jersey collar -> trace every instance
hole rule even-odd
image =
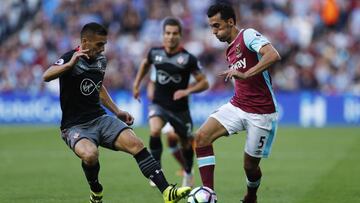
[[[238,34],[234,39],[229,45],[229,47],[233,44],[238,37],[243,31],[245,29],[241,29]]]

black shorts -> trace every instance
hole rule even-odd
[[[193,132],[192,134],[193,128],[193,124],[191,116],[189,110],[181,112],[174,112],[166,109],[157,104],[153,104],[149,106],[149,113],[148,117],[150,118],[156,116],[160,117],[165,123],[168,122],[172,125],[176,133],[183,139],[192,138],[193,136]]]
[[[85,138],[91,141],[97,146],[101,146],[109,149],[116,150],[114,145],[117,138],[123,130],[130,128],[127,124],[117,118],[107,115],[103,115],[99,117],[83,124],[76,125],[61,131],[61,137],[72,150],[74,150],[75,144],[80,140]]]

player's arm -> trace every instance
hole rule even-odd
[[[193,73],[193,75],[194,79],[197,81],[188,86],[187,91],[190,93],[188,94],[195,93],[196,93],[204,91],[208,89],[209,88],[209,84],[207,79],[205,75],[206,74],[204,74],[200,72]]]
[[[85,50],[80,50],[74,53],[69,61],[63,64],[59,64],[55,63],[55,64],[50,66],[43,74],[43,80],[46,82],[48,82],[59,77],[64,73],[73,68],[76,63],[81,56],[84,56],[88,58],[90,57],[85,53],[89,50],[87,49]]]
[[[181,90],[177,90],[174,94],[173,99],[176,100],[180,99],[189,95],[193,93],[196,93],[201,92],[209,88],[209,84],[205,75],[202,73],[198,71],[192,74],[196,81],[188,86],[188,88]]]
[[[144,58],[137,73],[136,77],[133,84],[133,97],[138,100],[139,100],[140,92],[139,88],[142,80],[147,73],[148,73],[151,66],[151,64],[148,60],[148,58]]]
[[[241,79],[246,79],[262,72],[275,62],[281,59],[280,55],[277,51],[271,44],[268,39],[260,34],[260,33],[253,29],[246,29],[243,35],[245,44],[249,50],[256,52],[262,56],[258,63],[254,66],[244,73],[242,73],[239,71],[231,69],[219,74],[227,77],[225,79],[226,81],[230,78]]]
[[[154,97],[155,87],[154,81],[150,80],[148,83],[147,88],[147,96],[150,101],[152,101]]]
[[[99,93],[101,103],[109,110],[120,119],[129,125],[132,125],[134,121],[134,119],[128,112],[120,110],[114,102],[110,96],[106,88],[102,85]]]
[[[259,52],[262,56],[262,57],[258,63],[247,71],[243,73],[236,70],[232,69],[227,70],[219,74],[219,76],[225,76],[225,81],[227,81],[231,78],[240,79],[246,79],[262,72],[266,69],[272,64],[281,59],[280,55],[279,54],[275,48],[270,44],[267,44],[260,48]]]
[[[259,52],[262,56],[259,62],[253,67],[244,73],[244,79],[251,77],[257,74],[262,72],[266,69],[271,65],[276,62],[280,60],[281,58],[278,52],[271,44],[267,44],[260,48]]]

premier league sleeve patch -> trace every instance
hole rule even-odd
[[[64,63],[64,59],[61,58],[59,59],[53,64],[58,65],[63,65]]]

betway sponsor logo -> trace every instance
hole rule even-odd
[[[243,58],[239,60],[235,63],[230,66],[230,69],[237,69],[235,70],[242,68],[242,69],[246,69],[246,58]]]

